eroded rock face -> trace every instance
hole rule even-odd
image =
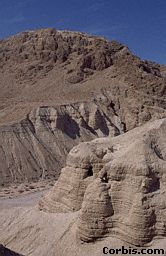
[[[99,152],[98,156],[95,151],[95,146],[93,149],[89,148],[89,144],[84,143],[77,146],[79,147],[72,149],[67,157],[66,163],[66,167],[62,168],[61,174],[57,182],[57,184],[49,194],[44,199],[39,202],[40,209],[44,209],[45,211],[52,212],[62,211],[65,212],[71,211],[76,211],[80,209],[82,204],[84,194],[87,187],[94,179],[97,175],[100,170],[103,166],[100,156],[103,155],[103,151]],[[91,163],[93,162],[93,168]]]
[[[100,237],[104,237],[104,235],[110,232],[113,226],[111,216],[114,214],[111,200],[111,196],[109,192],[110,187],[108,183],[104,182],[99,178],[97,178],[88,186],[85,192],[84,198],[81,209],[81,212],[78,223],[78,232],[77,234],[80,239],[86,242],[90,242],[95,240],[95,239]]]
[[[78,224],[78,230],[77,234],[80,239],[87,242],[106,236],[116,236],[134,245],[141,246],[149,242],[156,237],[162,237],[166,236],[166,205],[165,201],[166,197],[166,151],[165,147],[166,139],[165,133],[166,129],[166,119],[161,119],[147,124],[114,138],[109,137],[105,138],[96,139],[91,142],[84,142],[73,148],[68,155],[66,167],[63,170],[59,180],[55,185],[52,191],[39,203],[40,209],[53,212],[60,211],[73,211],[80,210]],[[90,177],[87,176],[89,171]]]
[[[115,114],[110,110],[106,111],[101,109],[96,103],[79,103],[52,107],[41,107],[29,113],[26,119],[11,125],[0,126],[0,159],[1,163],[0,178],[0,185],[4,185],[13,182],[19,182],[50,178],[58,178],[60,170],[65,162],[66,156],[72,147],[83,141],[88,141],[98,137],[104,137],[109,134],[113,136],[124,132],[122,122],[115,122]],[[109,113],[109,119],[106,118]]]
[[[17,74],[17,78],[24,79],[30,79],[34,77],[38,73],[41,75],[45,74],[56,66],[66,61],[74,56],[74,54],[77,55],[76,63],[77,67],[76,73],[80,73],[83,80],[88,74],[86,69],[97,70],[99,71],[107,68],[112,65],[112,57],[115,53],[115,49],[117,51],[124,47],[120,43],[116,42],[110,44],[108,41],[101,38],[97,40],[95,36],[88,36],[83,33],[75,32],[60,31],[53,29],[42,29],[35,31],[27,31],[0,42],[0,52],[1,68],[8,66],[10,62],[10,68],[12,63],[18,64],[19,68]],[[69,71],[69,73],[74,73],[73,71]],[[20,64],[24,64],[21,68]]]

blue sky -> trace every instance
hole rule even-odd
[[[166,0],[85,0],[7,0],[0,0],[0,39],[4,38],[22,31],[46,27],[54,27],[58,29],[66,29],[87,32],[93,34],[105,36],[109,39],[115,39],[125,44],[136,54],[144,59],[147,59],[166,64]]]

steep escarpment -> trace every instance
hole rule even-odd
[[[107,109],[107,111],[102,110],[94,103],[79,103],[81,104],[66,105],[54,107],[41,107],[29,113],[25,119],[18,123],[8,125],[0,126],[0,157],[1,161],[0,184],[3,185],[13,182],[21,182],[33,180],[36,181],[40,179],[52,178],[57,179],[61,168],[65,162],[65,158],[71,148],[80,142],[84,141],[88,141],[97,137],[110,135],[113,136],[124,132],[123,125],[111,109]]]
[[[166,160],[165,137],[166,119],[161,119],[147,124],[117,137],[96,139],[91,142],[84,142],[73,148],[68,155],[66,167],[63,169],[59,179],[52,190],[39,203],[39,208],[48,212],[71,211],[75,211],[80,210],[79,217],[77,224],[77,235],[82,241],[89,242],[101,237],[110,236],[115,236],[131,244],[142,246],[148,243],[157,237],[166,237],[166,207],[165,200],[166,192],[165,188],[166,182]]]

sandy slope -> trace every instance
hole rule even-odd
[[[39,198],[41,198],[47,191],[48,193],[48,189],[44,189],[46,190],[40,191],[33,193],[32,192],[28,194],[17,196],[11,199],[10,198],[6,198],[0,199],[0,208],[3,209],[10,209],[16,207],[22,207],[33,206],[38,203]]]
[[[45,256],[90,256],[92,255],[99,256],[103,255],[103,247],[106,246],[109,248],[121,248],[121,246],[129,247],[130,246],[115,238],[108,238],[94,243],[82,244],[76,237],[76,223],[79,212],[73,213],[67,213],[51,214],[42,212],[37,209],[36,202],[42,195],[41,191],[36,193],[22,196],[12,199],[0,200],[0,242],[9,248],[26,256],[38,256],[36,255]],[[166,240],[160,240],[153,244],[153,248],[164,248],[166,251]]]

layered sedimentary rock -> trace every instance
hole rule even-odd
[[[54,107],[41,107],[31,112],[27,115],[26,119],[14,124],[0,126],[0,159],[1,163],[0,178],[0,185],[6,184],[12,182],[19,182],[49,178],[58,178],[60,169],[65,162],[65,158],[71,148],[80,142],[92,140],[96,137],[111,135],[112,136],[124,132],[123,125],[120,120],[118,122],[113,110],[103,110],[95,103],[82,103],[78,104],[72,104]]]
[[[165,110],[163,109],[153,108],[144,110],[137,113],[137,117],[129,115],[129,111],[125,112],[125,108],[122,107],[118,110],[114,104],[114,98],[109,90],[101,93],[94,98],[92,102],[84,102],[55,106],[43,106],[31,111],[26,118],[21,121],[4,125],[0,125],[0,161],[1,159],[0,182],[1,185],[13,182],[19,182],[49,178],[58,178],[60,170],[64,166],[67,154],[72,147],[83,141],[88,141],[98,137],[102,137],[109,136],[113,137],[119,135],[136,126],[145,123],[146,121],[143,117],[144,113],[149,115],[151,120],[165,116]],[[137,123],[133,123],[133,121],[137,119]]]
[[[153,238],[166,236],[166,205],[165,201],[166,195],[166,151],[165,147],[166,139],[165,133],[166,129],[166,120],[162,119],[153,122],[149,122],[145,125],[114,138],[109,137],[105,138],[96,139],[91,142],[84,142],[73,148],[68,155],[66,166],[63,170],[58,181],[48,195],[40,201],[39,208],[49,212],[66,211],[75,211],[80,210],[77,230],[77,236],[84,241],[91,241],[106,236],[116,236],[132,244],[141,246],[150,242]]]
[[[112,204],[111,200],[111,196],[109,192],[110,187],[108,183],[104,182],[99,178],[96,178],[88,187],[85,192],[84,199],[81,208],[81,213],[78,224],[78,234],[77,232],[78,237],[82,239],[83,241],[88,242],[94,241],[96,238],[103,237],[108,233],[110,232],[113,227],[113,225],[111,217],[114,213]]]
[[[89,144],[85,143],[86,144],[80,144],[77,148],[73,148],[67,157],[66,163],[67,161],[66,167],[63,168],[60,176],[55,187],[49,193],[46,197],[43,203],[43,200],[39,202],[40,208],[50,212],[64,211],[67,212],[71,210],[75,211],[80,209],[83,199],[84,193],[87,187],[92,181],[97,174],[103,166],[101,161],[100,154],[104,154],[101,152],[99,152],[99,158],[96,154],[96,150],[94,146],[93,151],[89,148]],[[93,162],[93,168],[91,163]]]

